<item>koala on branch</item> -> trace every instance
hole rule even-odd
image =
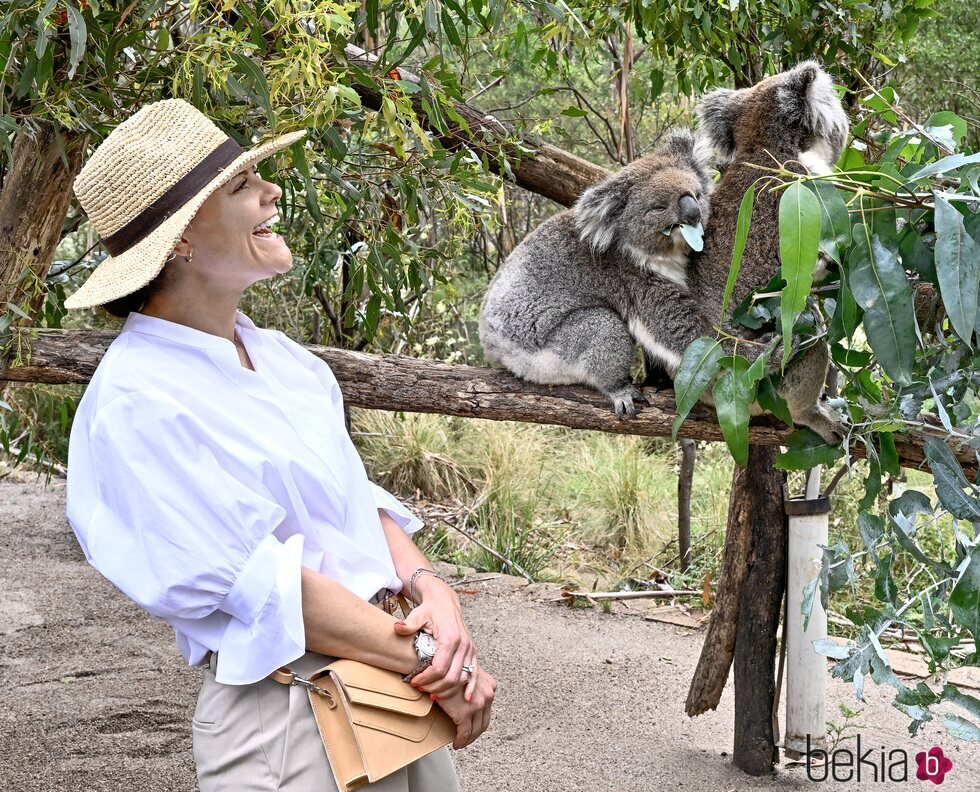
[[[671,132],[652,154],[637,160],[584,193],[574,208],[550,218],[518,245],[494,276],[481,308],[479,330],[486,358],[533,382],[545,384],[589,384],[610,397],[617,414],[634,414],[638,393],[629,374],[637,341],[673,375],[687,342],[712,331],[688,285],[688,261],[693,245],[700,248],[702,228],[709,218],[709,178],[706,170],[695,158],[694,139],[688,130]]]

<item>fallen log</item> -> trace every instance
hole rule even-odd
[[[534,385],[501,370],[451,364],[396,355],[376,355],[309,344],[306,348],[329,364],[341,386],[347,407],[442,414],[466,417],[539,423],[638,436],[670,436],[675,413],[674,393],[669,390],[641,389],[649,404],[632,417],[616,417],[604,395],[587,387]],[[19,328],[11,333],[11,358],[6,367],[0,358],[0,380],[57,384],[86,384],[116,333],[111,331]],[[724,441],[712,408],[700,404],[693,409],[678,435],[697,440]],[[769,446],[785,445],[791,430],[770,415],[753,419],[749,431],[750,444]],[[920,433],[909,433],[895,443],[903,467],[924,468],[925,462]],[[975,476],[978,467],[973,453],[956,453],[965,470]],[[852,457],[865,457],[864,445],[855,442],[850,449]],[[940,428],[935,436],[946,437]]]

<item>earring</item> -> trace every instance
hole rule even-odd
[[[187,263],[190,264],[192,261],[192,252],[189,252],[186,258]]]

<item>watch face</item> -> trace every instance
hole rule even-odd
[[[432,658],[436,652],[436,641],[433,636],[424,632],[420,632],[416,637],[414,645],[418,655],[421,659]]]

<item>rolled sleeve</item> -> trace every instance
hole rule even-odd
[[[289,664],[305,653],[305,630],[302,611],[301,564],[303,549],[303,536],[295,535],[281,543],[270,536],[261,543],[226,598],[220,609],[233,616],[224,632],[218,652],[216,680],[224,684],[249,684],[260,680],[276,669]],[[253,580],[257,588],[248,587]]]
[[[424,523],[387,490],[371,482],[375,498],[376,507],[385,510],[394,521],[404,530],[407,535],[412,536],[423,527]]]

